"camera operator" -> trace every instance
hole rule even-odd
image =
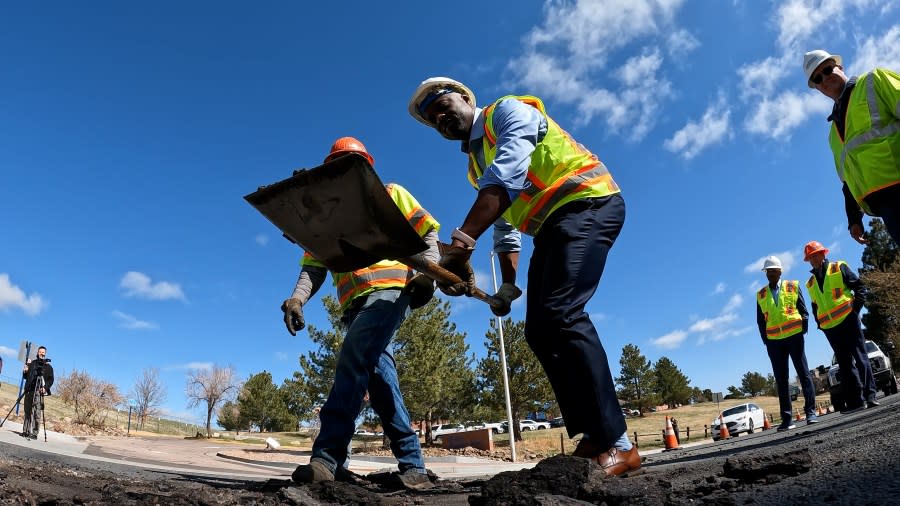
[[[33,360],[27,361],[23,369],[23,377],[25,381],[23,436],[30,439],[36,439],[40,428],[40,420],[35,411],[34,399],[35,390],[39,388],[39,398],[38,402],[43,403],[43,395],[51,395],[50,388],[54,381],[53,369],[50,363],[50,359],[46,358],[46,347],[40,346],[37,351],[37,357]],[[43,385],[38,388],[38,377],[43,377]],[[43,404],[36,408],[42,410]]]

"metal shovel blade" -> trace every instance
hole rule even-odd
[[[395,260],[414,255],[425,250],[427,246],[406,219],[388,194],[382,182],[364,157],[351,153],[312,169],[296,171],[293,176],[270,185],[261,187],[244,198],[289,238],[314,256],[333,272],[347,272],[366,267],[384,259]]]

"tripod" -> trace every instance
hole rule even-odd
[[[38,374],[35,383],[33,392],[26,390],[17,398],[4,418],[0,423],[0,427],[3,426],[15,408],[27,395],[31,395],[31,399],[26,399],[26,408],[31,408],[25,410],[22,435],[27,438],[38,419],[38,411],[40,411],[40,419],[44,429],[44,441],[47,442],[46,423],[44,408],[44,379],[42,374]]]

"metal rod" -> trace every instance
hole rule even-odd
[[[509,431],[509,436],[512,462],[516,462],[516,458],[514,421],[512,415],[510,395],[508,373],[506,358],[503,328],[503,318],[497,315],[498,332],[500,347],[500,352],[501,364],[504,387],[505,404],[506,406]],[[498,290],[494,260],[494,251],[490,251],[490,260],[493,285],[495,294]]]

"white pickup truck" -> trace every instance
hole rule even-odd
[[[876,389],[883,391],[885,395],[897,394],[898,390],[898,383],[893,371],[891,362],[887,355],[872,341],[866,340],[865,344],[874,377],[876,384]],[[833,357],[832,365],[828,372],[828,382],[831,400],[832,404],[836,410],[843,410],[845,406],[845,400],[843,395],[840,375],[836,357]],[[892,343],[885,347],[889,351],[893,349]]]

